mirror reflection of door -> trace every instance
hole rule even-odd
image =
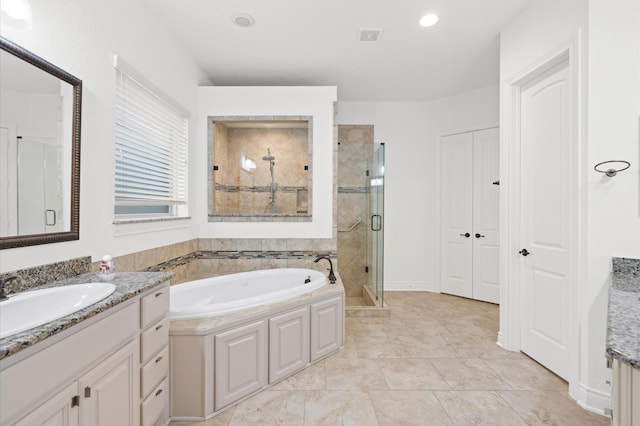
[[[8,237],[62,232],[68,230],[69,222],[68,218],[69,210],[62,207],[68,205],[71,190],[64,187],[63,182],[70,181],[70,167],[63,166],[70,153],[70,145],[62,142],[70,139],[72,121],[64,119],[71,111],[73,89],[71,85],[6,52],[0,52],[2,65],[0,85],[0,132],[0,237]]]

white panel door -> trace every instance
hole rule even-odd
[[[570,186],[570,129],[569,125],[570,85],[568,67],[565,61],[521,90],[521,138],[522,160],[521,196],[522,250],[522,263],[521,350],[563,378],[567,379],[569,368],[569,337],[571,265],[571,206],[569,190]]]
[[[495,303],[499,303],[499,188],[499,140],[499,128],[494,128],[473,132],[473,228],[472,232],[473,246],[473,298],[479,300]]]
[[[274,383],[304,368],[310,362],[310,339],[309,326],[310,316],[308,306],[294,311],[274,317],[269,320],[269,383]]]
[[[473,296],[472,277],[473,266],[472,257],[473,244],[471,239],[472,233],[473,184],[472,180],[473,160],[473,136],[471,132],[442,137],[441,147],[441,284],[441,292],[470,298]]]
[[[15,125],[7,123],[0,123],[0,237],[10,236],[14,236],[18,235],[17,217],[17,143]]]

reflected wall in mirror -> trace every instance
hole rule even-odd
[[[81,97],[82,85],[81,80],[10,41],[0,37],[0,249],[73,240],[79,239],[79,185]]]
[[[312,138],[312,116],[260,117],[209,117],[209,198],[208,209],[210,221],[310,221]]]

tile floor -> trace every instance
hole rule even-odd
[[[498,328],[498,306],[451,296],[424,292],[390,292],[385,295],[391,314],[389,318],[346,318],[346,346],[338,353],[223,412],[207,422],[191,423],[172,422],[171,426],[266,425],[352,425],[357,426],[444,425],[610,425],[609,419],[581,409],[568,395],[566,383],[524,355],[503,350],[495,344]]]

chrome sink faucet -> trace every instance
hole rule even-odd
[[[15,276],[9,276],[9,277],[2,279],[0,279],[0,301],[2,301],[8,299],[7,293],[6,292],[6,285],[12,281],[17,279],[19,277]]]
[[[336,280],[336,277],[334,273],[333,266],[331,259],[327,256],[318,256],[314,261],[314,263],[318,263],[321,259],[325,259],[329,262],[330,268],[328,269],[329,271],[328,277],[331,284],[335,284]]]

